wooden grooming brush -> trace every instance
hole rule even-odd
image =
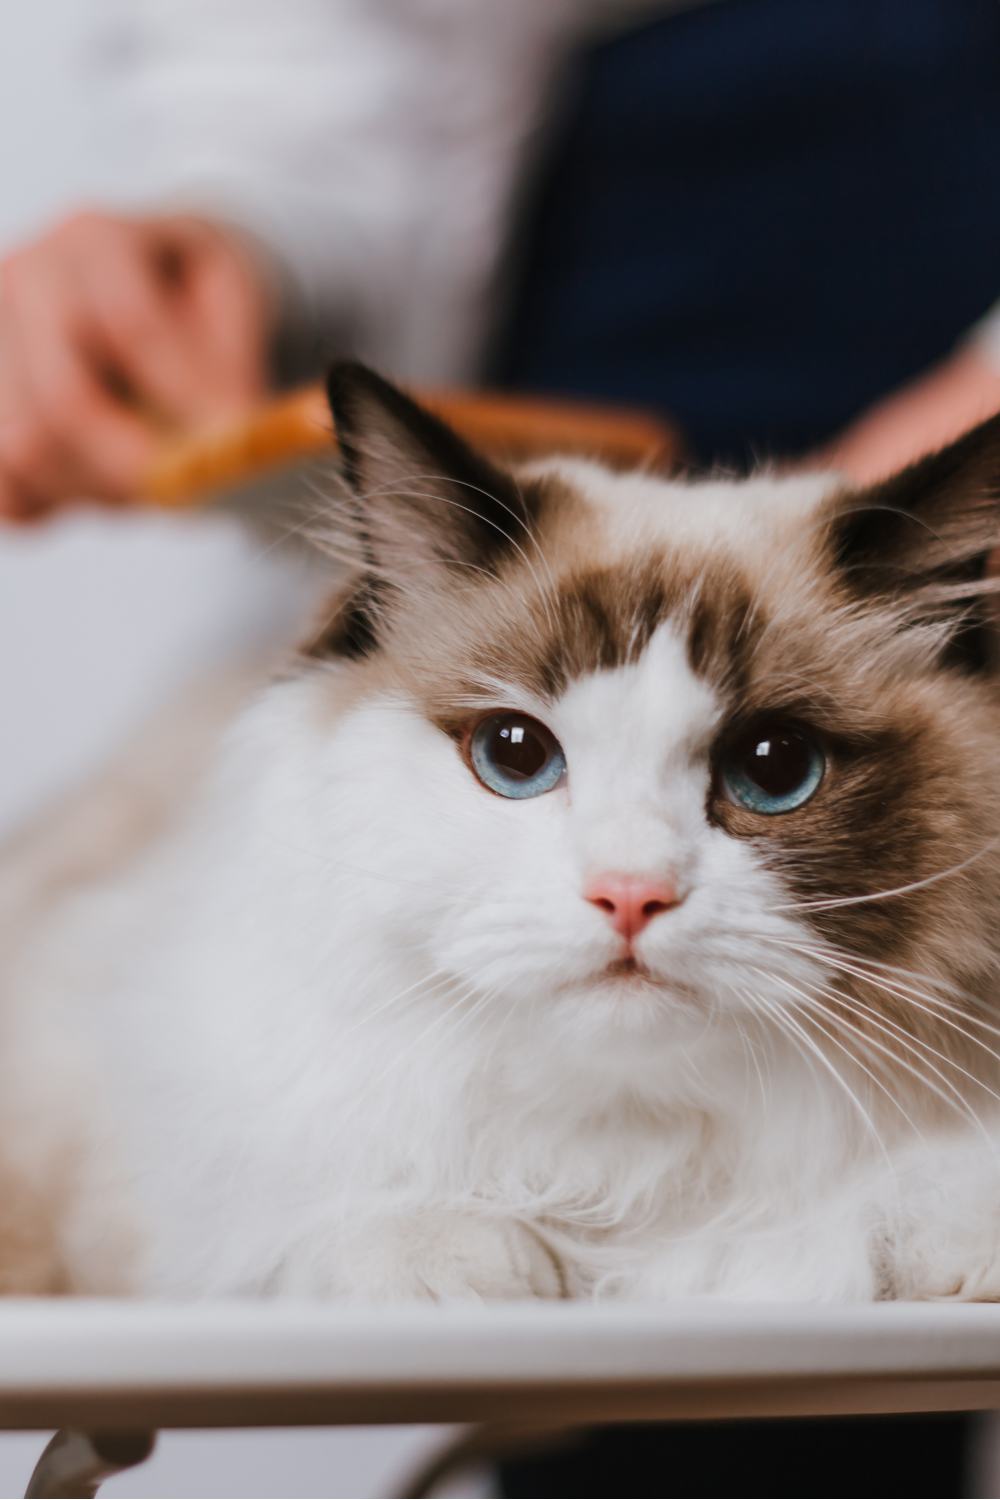
[[[496,455],[523,458],[555,452],[582,454],[618,465],[668,464],[677,460],[681,450],[678,434],[669,424],[649,414],[599,405],[492,393],[419,392],[419,399],[472,443]],[[221,428],[166,440],[145,477],[141,496],[150,503],[168,508],[194,507],[223,492],[236,489],[270,473],[332,450],[336,440],[322,385],[314,385],[267,402],[245,418]]]

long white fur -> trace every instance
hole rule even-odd
[[[973,1252],[955,1236],[993,1243],[996,1216],[982,1206],[983,1155],[942,1142],[946,1174],[930,1152],[907,1159],[885,1142],[826,1056],[772,1024],[775,1013],[794,1016],[790,995],[828,976],[808,934],[753,851],[706,821],[707,751],[721,710],[710,688],[692,673],[677,634],[662,626],[636,664],[574,681],[554,707],[536,706],[567,752],[568,784],[537,800],[507,801],[484,792],[451,744],[402,693],[365,697],[339,709],[329,672],[270,687],[238,718],[180,826],[117,876],[56,906],[8,978],[18,1001],[11,1050],[20,1059],[69,1054],[54,1107],[84,1160],[66,1220],[65,1247],[77,1287],[175,1295],[297,1292],[344,1297],[603,1295],[868,1298],[882,1291],[885,1255],[913,1242],[911,1293],[947,1292],[953,1265]],[[673,874],[687,900],[641,935],[637,951],[662,984],[645,990],[593,981],[618,948],[604,916],[580,896],[586,876],[606,869]],[[760,509],[812,505],[823,488],[760,484]],[[722,486],[700,503],[706,529],[724,504],[730,540],[736,492]],[[922,1205],[930,1195],[941,1216],[941,1249]],[[615,502],[646,507],[645,480]],[[979,1251],[984,1287],[1000,1280]]]

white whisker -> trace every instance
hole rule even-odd
[[[958,1014],[970,1025],[975,1025],[996,1036],[1000,1036],[1000,1029],[933,995],[898,980],[890,980],[868,970],[867,960],[847,958],[837,950],[798,944],[764,935],[766,941],[774,941],[801,953],[824,961],[837,970],[870,984],[891,996],[915,1007],[963,1036],[1000,1064],[1000,1054],[990,1047],[980,1038],[950,1018]]]
[[[893,888],[850,897],[837,897],[823,898],[813,901],[795,902],[774,906],[768,909],[771,913],[823,911],[892,898],[921,890],[961,872],[976,863],[997,847],[1000,840],[1000,836],[991,839],[976,852],[956,864],[922,879]]]
[[[776,1004],[760,994],[755,999],[792,1040],[793,1033],[834,1080],[853,1106],[868,1129],[890,1167],[890,1158],[880,1134],[868,1111],[837,1069],[814,1040],[796,1020]],[[769,984],[773,978],[762,971],[754,969],[755,973]]]

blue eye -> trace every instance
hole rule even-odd
[[[731,800],[753,812],[768,815],[790,812],[804,805],[814,794],[822,782],[826,767],[825,756],[813,738],[800,729],[779,723],[761,723],[755,726],[727,751],[720,768],[723,787]]]
[[[521,799],[537,797],[553,789],[563,780],[567,763],[561,747],[547,728],[529,716],[512,712],[493,714],[479,723],[469,740],[469,757],[476,776],[490,790],[503,797]]]

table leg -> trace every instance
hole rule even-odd
[[[48,1443],[36,1465],[25,1493],[27,1500],[93,1500],[105,1480],[120,1472],[143,1463],[153,1451],[157,1434],[151,1431],[85,1433],[62,1429]]]

